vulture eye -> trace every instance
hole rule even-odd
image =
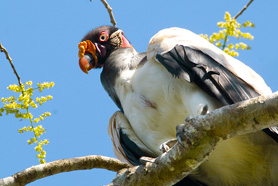
[[[106,42],[108,40],[108,36],[105,32],[101,32],[99,36],[99,41],[102,42]]]

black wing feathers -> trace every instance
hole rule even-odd
[[[127,135],[120,129],[120,142],[123,149],[129,161],[134,165],[139,165],[141,164],[140,161],[139,161],[142,156],[148,156],[144,153],[143,153],[135,143],[129,139]]]
[[[159,53],[156,57],[158,61],[166,67],[166,68],[173,76],[185,79],[187,81],[195,83],[208,94],[220,101],[223,105],[231,104],[254,97],[259,95],[254,89],[241,79],[236,76],[224,67],[209,56],[198,50],[187,47],[180,45],[176,45],[172,50],[168,52],[161,55]]]

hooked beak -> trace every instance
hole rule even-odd
[[[94,44],[89,40],[84,41],[80,42],[78,46],[79,50],[79,65],[81,69],[84,73],[88,74],[88,71],[92,69],[93,68],[97,68],[98,60],[97,56],[96,55],[96,48]]]
[[[88,71],[92,69],[93,67],[94,69],[94,60],[93,56],[89,53],[85,53],[85,55],[79,60],[79,64],[80,68],[84,73],[88,74]]]

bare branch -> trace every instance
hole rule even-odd
[[[6,56],[6,57],[10,63],[11,66],[14,72],[14,73],[16,76],[18,80],[18,81],[20,88],[22,84],[20,78],[20,77],[17,72],[13,64],[11,57],[9,55],[8,50],[7,52],[6,47],[5,49],[1,43],[0,41],[0,48],[1,52],[4,52]]]
[[[245,5],[241,11],[235,16],[234,15],[233,19],[237,19],[248,7],[254,0],[250,0],[247,5]]]
[[[97,168],[101,168],[113,171],[118,171],[124,168],[128,168],[128,165],[116,159],[108,157],[102,156],[91,155],[89,156],[79,157],[75,158],[65,159],[55,161],[44,164],[36,165],[38,166],[33,166],[15,174],[15,175],[6,178],[0,179],[0,186],[22,186],[39,179],[60,173],[78,170],[83,170]]]
[[[174,145],[169,151],[156,158],[154,162],[147,162],[145,166],[142,165],[126,169],[117,175],[117,176],[109,186],[119,185],[123,185],[127,186],[132,185],[172,185],[179,181],[196,169],[209,155],[220,141],[239,135],[259,131],[265,128],[277,125],[278,121],[278,92],[264,97],[262,96],[232,105],[226,106],[216,110],[208,114],[195,117],[190,120],[186,123],[187,130],[185,130],[187,138],[183,140],[185,148],[178,144]]]
[[[109,4],[108,4],[106,0],[101,0],[102,4],[103,3],[109,14],[111,23],[115,26],[116,26],[116,22],[113,14],[112,9]]]

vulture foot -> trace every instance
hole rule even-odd
[[[149,163],[154,163],[155,159],[155,158],[148,157],[142,156],[144,157],[141,157],[139,161],[144,165],[146,165],[146,163],[151,162]]]
[[[171,148],[177,143],[177,139],[175,138],[173,139],[171,139],[161,144],[159,148],[161,152],[164,152],[162,153],[167,152],[171,149],[169,148]]]

